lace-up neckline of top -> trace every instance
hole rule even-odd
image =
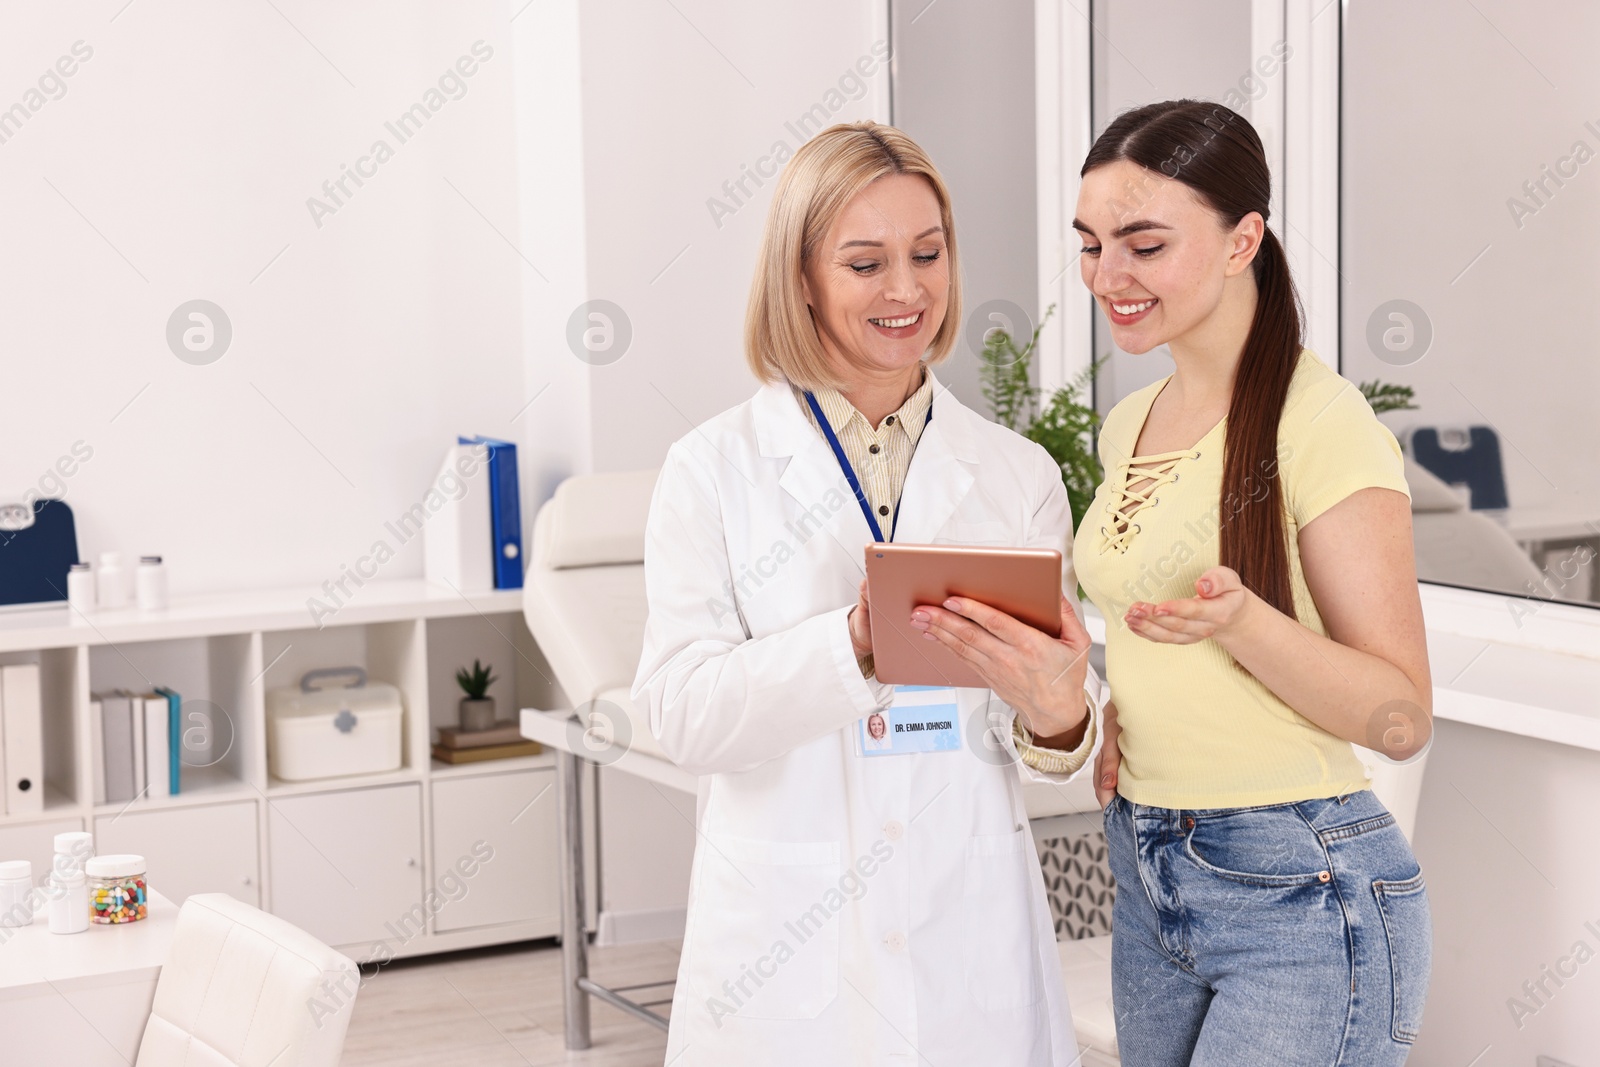
[[[1143,507],[1150,504],[1155,493],[1161,486],[1178,480],[1179,475],[1174,469],[1182,459],[1198,459],[1201,453],[1193,448],[1126,459],[1117,463],[1115,500],[1108,505],[1111,515],[1111,525],[1101,527],[1101,553],[1111,550],[1125,553],[1133,535],[1139,528],[1132,518]],[[1129,487],[1133,482],[1146,482],[1138,490]]]

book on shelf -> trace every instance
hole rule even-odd
[[[525,740],[518,742],[488,745],[466,748],[449,748],[436,743],[432,750],[434,758],[449,764],[457,764],[536,755],[542,753],[542,745],[536,741]]]
[[[104,711],[101,694],[92,694],[89,706],[89,746],[91,763],[90,770],[90,778],[93,804],[97,806],[105,804],[104,743]]]
[[[439,727],[438,732],[438,744],[443,747],[453,749],[464,749],[490,745],[516,743],[525,740],[520,732],[520,728],[515,720],[497,720],[494,726],[484,730],[470,731],[457,727]]]
[[[99,694],[96,698],[101,710],[101,780],[95,793],[105,803],[127,803],[135,798],[135,774],[132,694],[125,690],[117,689]]]
[[[90,706],[91,779],[95,804],[124,803],[143,798],[178,795],[180,782],[181,696],[167,687],[155,687],[151,693],[136,693],[120,688],[93,694]]]
[[[5,775],[5,785],[0,810],[11,815],[41,814],[44,809],[44,782],[40,669],[37,663],[8,665],[0,669],[0,763]]]
[[[171,753],[169,747],[169,709],[167,697],[157,692],[142,694],[144,729],[142,740],[145,770],[145,796],[156,797],[170,795],[170,773]]]
[[[479,435],[458,437],[458,445],[487,447],[492,562],[495,589],[519,589],[523,587],[523,574],[519,479],[516,445],[511,442]]]
[[[148,792],[147,762],[146,758],[145,699],[142,695],[130,693],[126,693],[130,701],[132,741],[131,747],[133,766],[133,797],[142,799]]]
[[[168,790],[171,795],[178,795],[180,790],[182,743],[181,696],[171,688],[156,685],[155,692],[165,698],[167,705],[167,727],[168,731],[166,741],[168,753]]]
[[[425,579],[467,592],[495,589],[490,475],[487,445],[475,447],[462,442],[448,449],[435,484],[441,484],[448,478],[455,478],[463,487],[459,495],[445,497],[441,506],[423,528]]]

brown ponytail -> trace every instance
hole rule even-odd
[[[1277,462],[1277,438],[1282,409],[1303,343],[1300,305],[1284,249],[1271,228],[1267,228],[1251,266],[1258,290],[1258,301],[1235,378],[1226,428],[1221,499],[1220,563],[1238,572],[1245,587],[1291,618],[1296,617],[1291,588],[1284,502]],[[1150,104],[1120,114],[1093,144],[1080,174],[1121,158],[1188,185],[1216,211],[1229,229],[1251,211],[1270,217],[1270,173],[1259,136],[1247,120],[1223,105],[1187,99]]]

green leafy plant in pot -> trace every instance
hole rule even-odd
[[[1068,385],[1057,390],[1040,411],[1041,389],[1031,382],[1031,366],[1040,334],[1056,307],[1052,303],[1025,345],[1019,348],[1007,331],[998,328],[985,335],[980,374],[983,397],[989,402],[995,421],[1042,445],[1059,466],[1071,507],[1075,530],[1085,514],[1104,475],[1095,447],[1095,436],[1101,419],[1089,400],[1089,390],[1099,368],[1111,357],[1103,357],[1084,369]]]
[[[466,695],[459,703],[459,726],[464,731],[473,732],[492,729],[496,722],[495,700],[487,695],[488,688],[496,680],[491,672],[493,667],[484,667],[476,658],[470,672],[464,667],[456,671],[456,680]]]

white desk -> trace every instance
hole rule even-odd
[[[1479,509],[1479,513],[1486,515],[1505,527],[1514,539],[1522,543],[1576,540],[1591,540],[1600,537],[1600,513],[1593,507],[1583,508],[1558,505],[1514,505],[1506,508],[1494,509]]]
[[[19,1064],[70,1064],[76,1067],[125,1067],[134,1062],[151,1007],[160,970],[169,956],[179,908],[156,892],[149,893],[145,920],[125,925],[91,925],[87,931],[71,935],[50,934],[46,909],[41,907],[31,927],[0,928],[0,1034],[4,1034],[4,1062]]]
[[[1430,665],[1434,681],[1435,717],[1600,752],[1600,660],[1495,642],[1430,630],[1427,636]]]

